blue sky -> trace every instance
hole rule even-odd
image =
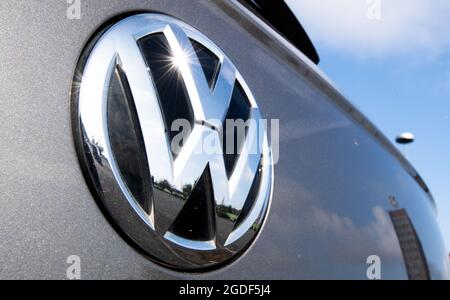
[[[408,158],[424,179],[430,188],[438,206],[438,218],[446,240],[447,247],[450,251],[450,32],[448,24],[450,17],[450,0],[285,0],[297,14],[316,47],[321,58],[320,68],[331,78],[345,95],[389,138],[393,141],[398,133],[411,132],[416,136],[416,142],[407,148]]]

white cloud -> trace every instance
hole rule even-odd
[[[340,245],[335,250],[336,258],[341,259],[345,257],[365,257],[370,253],[376,253],[387,259],[397,259],[402,255],[398,246],[398,238],[392,228],[392,223],[384,209],[379,206],[372,208],[374,220],[365,226],[359,226],[355,225],[352,219],[342,216],[336,214],[319,208],[313,207],[313,214],[317,221],[317,229],[321,231],[321,234],[329,234],[335,243]],[[359,244],[357,248],[354,243],[347,241],[354,241]]]
[[[388,55],[422,51],[428,55],[435,55],[440,53],[443,47],[450,45],[450,31],[448,25],[450,18],[450,1],[446,0],[318,0],[285,0],[300,20],[314,42],[319,42],[334,49],[364,57],[371,56]],[[380,2],[381,7],[379,20],[370,18],[373,6]]]

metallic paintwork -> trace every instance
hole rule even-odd
[[[395,196],[399,206],[406,209],[421,240],[432,278],[436,279],[448,277],[448,258],[437,223],[430,195],[417,183],[422,181],[410,166],[362,115],[293,51],[232,3],[223,1],[109,0],[82,1],[82,20],[66,19],[66,1],[43,0],[39,1],[0,1],[0,30],[2,62],[0,81],[0,161],[2,168],[0,175],[0,278],[65,278],[67,256],[75,254],[81,256],[82,278],[132,278],[155,279],[182,278],[213,279],[266,278],[366,278],[366,258],[370,255],[380,255],[382,262],[382,279],[406,278],[407,274],[399,245],[388,212],[394,209],[388,198]],[[103,24],[115,16],[126,12],[156,11],[176,16],[204,33],[230,57],[245,78],[266,117],[281,119],[280,160],[275,169],[276,174],[272,207],[261,235],[245,255],[230,265],[217,271],[201,274],[180,273],[160,267],[138,253],[119,236],[98,208],[82,176],[72,139],[69,108],[72,79],[78,57],[88,38]]]

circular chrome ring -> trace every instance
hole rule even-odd
[[[260,126],[261,114],[250,89],[229,58],[209,39],[192,27],[176,19],[164,15],[147,13],[131,16],[120,21],[99,35],[85,51],[80,60],[72,91],[72,111],[74,135],[78,153],[85,176],[93,192],[113,222],[129,239],[152,259],[168,267],[185,270],[202,270],[219,266],[239,256],[253,241],[260,229],[267,212],[271,196],[273,177],[273,165],[266,129]],[[181,73],[188,93],[195,119],[191,135],[176,158],[171,154],[155,83],[138,42],[154,34],[163,34],[167,40],[173,54],[191,47],[189,41],[195,41],[216,55],[220,62],[215,88],[207,91],[204,75],[199,75],[201,68],[195,63],[183,62]],[[126,77],[140,129],[142,133],[141,137],[152,180],[147,183],[153,189],[148,210],[143,209],[131,191],[120,169],[118,158],[112,147],[110,124],[118,121],[109,119],[108,106],[111,76],[118,65]],[[212,154],[193,154],[202,137],[220,130],[221,124],[213,121],[224,117],[229,106],[231,93],[236,82],[240,85],[249,102],[252,120],[257,121],[249,127],[249,132],[246,137],[245,145],[256,146],[257,152],[242,152],[230,177],[226,177],[222,155]],[[183,201],[190,201],[178,196],[184,186],[195,187],[208,167],[214,198],[214,216],[211,220],[216,235],[210,240],[195,240],[180,236],[170,230],[170,225],[183,207]],[[249,194],[253,195],[250,209],[237,225],[235,220],[243,210],[244,205],[248,200]],[[171,183],[172,190],[163,189],[157,184],[162,181]],[[228,213],[220,213],[221,209],[228,209]]]

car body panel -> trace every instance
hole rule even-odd
[[[0,278],[18,278],[61,279],[66,278],[67,258],[73,254],[81,257],[82,279],[366,279],[368,256],[375,255],[381,258],[383,279],[407,279],[408,275],[401,247],[389,212],[404,209],[415,229],[426,260],[430,277],[436,279],[448,278],[448,258],[436,220],[436,213],[431,196],[415,171],[382,135],[319,74],[315,67],[247,14],[237,3],[221,1],[189,1],[143,0],[123,1],[99,0],[81,1],[81,20],[69,20],[66,15],[68,4],[64,1],[1,1],[0,6],[0,28],[2,63],[0,82],[0,161],[3,169],[0,175]],[[149,11],[163,13],[179,18],[205,34],[229,56],[244,77],[266,118],[280,120],[280,159],[276,166],[272,204],[265,225],[256,241],[242,257],[226,267],[208,273],[183,273],[169,270],[149,260],[127,243],[109,223],[95,201],[81,172],[72,136],[70,106],[70,97],[73,75],[79,56],[90,37],[110,20],[128,14]]]

